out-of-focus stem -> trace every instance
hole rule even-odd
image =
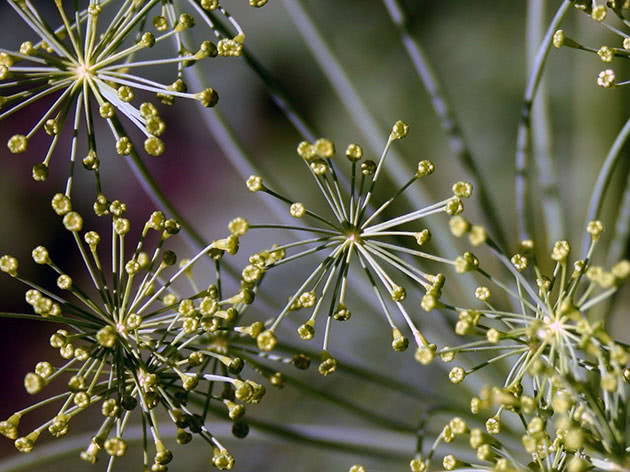
[[[630,117],[615,139],[608,153],[600,171],[591,197],[584,228],[591,221],[599,218],[604,198],[616,164],[620,156],[625,143],[630,136]],[[582,257],[585,257],[589,246],[590,235],[585,231],[582,247]]]
[[[515,180],[516,211],[517,215],[518,234],[521,241],[531,239],[530,225],[531,221],[531,210],[529,202],[528,189],[530,143],[531,133],[531,115],[533,103],[552,42],[553,35],[572,4],[570,0],[564,0],[554,17],[544,36],[537,53],[530,72],[523,100],[520,119],[518,127],[515,160],[516,173]]]
[[[547,245],[559,240],[566,238],[566,232],[563,213],[561,208],[557,175],[553,158],[552,139],[552,126],[550,118],[548,86],[544,77],[541,77],[537,97],[532,110],[532,135],[534,160],[537,166],[538,178],[547,241]],[[545,11],[547,4],[547,0],[529,0],[527,10],[527,41],[528,71],[532,71],[536,58],[536,52],[543,39],[544,31],[541,26],[545,23]]]
[[[488,227],[500,245],[505,246],[505,235],[494,204],[487,191],[489,187],[482,176],[467,144],[458,121],[453,112],[451,105],[442,89],[441,82],[424,49],[418,40],[411,35],[406,14],[399,0],[383,0],[392,20],[397,27],[403,44],[412,63],[431,100],[434,111],[438,118],[441,126],[447,135],[449,147],[462,166],[468,173],[479,199],[481,210],[487,221]]]

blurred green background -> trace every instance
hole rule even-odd
[[[432,1],[406,0],[411,29],[432,60],[495,203],[513,251],[517,246],[514,205],[514,156],[517,127],[526,80],[525,1],[464,0]],[[452,183],[467,176],[453,157],[427,95],[412,66],[383,4],[377,0],[301,0],[382,132],[383,142],[394,120],[401,119],[409,123],[410,135],[394,147],[412,170],[419,159],[435,161],[437,173],[422,183],[434,201],[445,197]],[[628,117],[630,87],[606,90],[596,86],[597,73],[608,66],[595,55],[564,48],[551,50],[545,76],[551,114],[553,154],[557,167],[568,238],[579,248],[591,188],[611,142]],[[157,159],[143,154],[145,162],[174,206],[209,240],[225,236],[227,223],[235,216],[244,216],[253,222],[278,222],[263,196],[251,194],[204,123],[203,114],[213,114],[196,103],[181,100],[173,108],[159,106],[167,125],[165,154]],[[272,0],[262,9],[251,9],[244,0],[225,0],[225,6],[244,28],[247,47],[284,89],[289,100],[319,135],[332,138],[340,152],[350,143],[368,144],[360,117],[348,110],[335,91],[299,33],[285,5],[299,0]],[[272,101],[256,74],[241,59],[217,58],[199,63],[205,82],[220,93],[219,110],[259,172],[296,201],[319,202],[316,190],[294,149],[302,138]],[[62,145],[54,155],[48,182],[33,183],[30,167],[42,159],[46,140],[35,142],[26,154],[14,156],[0,146],[0,252],[13,254],[21,261],[20,272],[40,284],[54,283],[52,275],[31,262],[30,252],[37,244],[47,245],[52,255],[71,275],[83,273],[78,253],[49,204],[52,195],[63,188],[69,161]],[[400,355],[390,351],[391,334],[380,315],[366,311],[336,332],[332,347],[338,357],[388,374],[402,382],[433,392],[429,399],[443,401],[458,391],[444,388],[445,371],[436,366],[421,369],[413,360],[412,350]],[[344,470],[357,461],[374,471],[405,470],[405,463],[321,450],[255,434],[245,440],[227,438],[225,443],[237,459],[235,471],[299,471]],[[371,428],[368,433],[358,431],[367,424],[329,404],[316,402],[287,387],[281,391],[272,390],[262,404],[249,410],[251,417],[319,427],[322,435],[365,434],[366,444],[388,443],[411,457],[415,447],[413,438]],[[22,389],[22,377],[40,360],[58,360],[46,341],[55,328],[48,324],[2,321],[3,385],[0,410],[2,419],[32,401]],[[339,373],[322,379],[314,368],[306,374],[295,370],[292,375],[356,401],[378,413],[415,424],[428,399],[413,399]],[[100,145],[104,191],[108,197],[126,201],[137,232],[154,206],[135,179],[124,159],[116,155],[111,147]],[[616,45],[620,40],[573,9],[562,24],[567,35],[596,48],[604,44]],[[25,40],[35,38],[5,2],[0,7],[1,46],[12,50]],[[608,192],[604,222],[611,230],[630,164],[627,146]],[[208,471],[208,449],[198,440],[196,446],[176,452],[172,470]],[[0,143],[31,126],[45,109],[36,106],[0,122]],[[291,292],[287,287],[300,270],[307,275],[315,260],[272,275],[269,296],[281,304]],[[25,312],[24,287],[8,277],[0,277],[3,311]],[[89,216],[94,194],[92,179],[80,168],[73,193],[74,206]],[[242,239],[242,256],[286,239],[286,235],[271,232],[250,234]],[[91,467],[74,456],[36,470],[87,470]],[[623,340],[629,337],[624,320],[628,309],[621,308],[612,328]],[[440,314],[417,311],[423,329],[440,324]],[[95,418],[85,418],[72,424],[71,434],[90,433]],[[116,469],[139,470],[140,456],[134,451]],[[167,83],[175,79],[171,69],[157,69],[151,77]],[[479,206],[473,195],[465,211],[473,222],[479,218]],[[613,64],[618,77],[630,77],[627,61]],[[16,454],[9,440],[0,441],[0,457]],[[449,238],[447,218],[437,216],[432,222]],[[211,37],[202,25],[194,29],[195,42]],[[181,258],[192,253],[182,236],[177,247]],[[547,23],[561,2],[548,1]],[[48,18],[57,18],[52,6],[39,2]],[[270,309],[260,306],[254,316],[271,317]],[[38,426],[40,417],[25,419],[25,425]],[[215,427],[224,433],[229,430],[220,419]],[[99,130],[104,142],[112,141],[105,129]],[[627,289],[617,305],[627,307]],[[87,217],[86,227],[103,224]],[[536,215],[540,215],[537,195],[533,193]],[[469,302],[469,294],[449,293]],[[104,461],[91,469],[106,470]],[[392,193],[391,187],[382,189],[384,197]],[[459,253],[467,246],[456,241]]]

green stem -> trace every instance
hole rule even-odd
[[[360,379],[405,395],[414,398],[429,398],[433,392],[412,386],[401,382],[395,379],[363,367],[338,359],[338,364],[337,371],[344,372]],[[279,342],[276,346],[278,350],[293,354],[304,354],[311,358],[319,358],[319,353],[312,350],[297,347],[287,343]]]
[[[549,98],[548,88],[544,77],[542,77],[538,88],[537,99],[533,105],[532,114],[532,126],[533,156],[537,165],[538,177],[538,182],[541,194],[541,200],[547,239],[547,245],[566,237],[563,212],[561,207],[558,182],[553,155],[551,136],[552,136],[552,127],[550,119]],[[542,27],[545,21],[546,0],[528,0],[527,15],[527,37],[528,71],[532,71],[536,60],[536,53],[538,46],[543,40],[544,31]]]
[[[528,193],[528,166],[531,131],[531,115],[533,103],[552,42],[553,35],[571,6],[571,0],[564,0],[548,28],[536,55],[528,80],[523,100],[521,115],[518,127],[515,159],[516,169],[515,186],[518,233],[521,241],[531,239],[530,230],[530,209]]]
[[[608,189],[610,180],[613,174],[613,171],[626,141],[630,136],[630,117],[615,139],[608,153],[598,176],[591,198],[584,227],[591,221],[599,218],[605,194]],[[585,232],[582,247],[582,257],[585,257],[588,250],[590,238],[589,234]]]
[[[263,83],[272,100],[284,114],[288,120],[305,140],[312,142],[316,140],[318,133],[311,128],[304,118],[292,105],[286,94],[280,85],[251,52],[247,46],[244,46],[242,56],[247,65],[255,72]],[[229,30],[223,23],[221,19],[209,12],[204,13],[210,18],[220,32],[227,36],[231,36]]]
[[[282,374],[284,382],[288,385],[299,390],[315,399],[330,403],[364,420],[393,431],[408,433],[412,433],[416,430],[413,426],[394,420],[387,416],[382,416],[367,408],[362,407],[346,399],[327,391],[318,389],[287,375],[283,372]],[[242,356],[246,362],[259,366],[264,366],[264,364],[258,363],[250,357]]]
[[[448,139],[448,145],[458,161],[468,173],[475,189],[479,196],[480,207],[487,221],[488,226],[492,234],[494,234],[499,244],[506,246],[505,233],[502,227],[496,208],[487,190],[489,186],[481,174],[465,140],[459,123],[452,110],[451,105],[440,85],[441,81],[431,63],[428,56],[418,40],[411,35],[408,19],[403,6],[399,0],[383,0],[391,18],[398,29],[402,42],[412,63],[430,98],[433,108]]]
[[[156,205],[164,210],[172,218],[178,221],[185,233],[190,244],[197,252],[202,250],[207,244],[204,239],[173,205],[162,191],[155,181],[134,147],[127,161],[135,176],[145,192],[154,203]]]
[[[607,260],[607,265],[610,266],[620,261],[622,258],[627,257],[627,251],[630,232],[630,167],[629,169],[628,176],[618,212],[611,243],[608,251]]]
[[[45,317],[39,315],[15,313],[0,312],[0,318],[9,319],[19,319],[41,321],[62,324],[66,324],[74,326],[80,326],[85,328],[96,329],[100,328],[103,325],[100,325],[79,320],[59,316]]]
[[[255,431],[289,441],[314,447],[395,461],[407,460],[412,447],[412,440],[401,441],[401,437],[407,439],[411,435],[395,435],[387,441],[377,441],[375,431],[371,430],[365,432],[358,429],[341,428],[328,425],[324,428],[297,425],[285,426],[262,420],[248,419],[248,423]],[[85,434],[62,440],[56,440],[44,446],[37,448],[30,454],[11,457],[0,462],[0,472],[30,472],[42,466],[77,455],[90,444],[93,434]],[[140,426],[126,429],[124,438],[128,445],[143,444],[143,430]],[[170,423],[159,424],[160,436],[162,440],[173,440],[177,435],[177,429]],[[216,435],[224,438],[230,438],[229,428],[222,428],[221,434]],[[224,414],[224,409],[220,405],[209,408],[216,413]],[[352,438],[353,433],[361,438],[357,439]],[[409,442],[409,447],[405,447],[404,442]],[[246,439],[250,441],[257,439],[254,437]]]

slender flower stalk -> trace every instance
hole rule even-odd
[[[351,268],[356,264],[372,289],[393,335],[392,347],[397,351],[404,351],[410,342],[394,319],[393,310],[398,311],[418,348],[419,355],[426,351],[433,352],[435,348],[420,331],[404,303],[408,290],[422,289],[426,292],[420,304],[427,312],[439,306],[439,299],[445,279],[444,275],[427,273],[409,260],[428,260],[454,265],[455,262],[408,246],[404,241],[413,240],[415,246],[423,246],[431,239],[428,229],[408,229],[430,215],[441,213],[456,215],[463,210],[462,198],[471,196],[472,186],[465,182],[457,182],[453,187],[454,194],[437,203],[396,217],[384,217],[393,202],[419,179],[431,174],[435,167],[431,161],[421,161],[406,183],[382,203],[375,202],[374,197],[390,146],[407,135],[408,126],[400,121],[395,123],[379,161],[363,160],[363,149],[357,144],[349,145],[345,154],[352,167],[349,188],[343,188],[342,179],[333,158],[335,151],[334,144],[326,139],[319,139],[314,143],[302,142],[298,147],[298,155],[308,164],[308,168],[330,211],[330,216],[323,216],[311,210],[304,204],[283,196],[265,186],[261,177],[251,176],[246,183],[251,192],[263,192],[289,206],[289,213],[297,220],[305,218],[314,223],[309,225],[248,224],[248,230],[293,230],[296,235],[301,231],[314,236],[265,250],[251,256],[245,279],[257,280],[270,270],[292,262],[299,262],[313,254],[324,253],[325,257],[291,295],[287,304],[258,337],[258,346],[264,350],[272,350],[277,342],[274,332],[283,320],[297,309],[311,310],[310,318],[298,328],[298,333],[302,339],[309,340],[315,336],[316,321],[323,316],[326,320],[322,348],[322,360],[319,369],[323,376],[336,370],[336,360],[328,353],[332,324],[350,319],[351,313],[347,300]]]

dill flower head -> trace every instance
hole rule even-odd
[[[463,210],[462,198],[470,197],[473,188],[467,182],[458,182],[453,187],[453,195],[426,207],[396,217],[384,217],[391,205],[408,187],[434,172],[435,165],[427,160],[420,161],[407,182],[384,201],[377,203],[374,197],[390,146],[407,135],[408,125],[400,120],[394,124],[384,150],[378,162],[363,158],[363,150],[358,144],[350,144],[344,154],[351,167],[350,185],[343,185],[344,179],[337,169],[334,144],[329,139],[318,139],[315,143],[301,142],[297,149],[328,206],[329,215],[318,214],[309,204],[279,194],[267,187],[260,176],[252,176],[246,181],[249,191],[264,193],[285,203],[296,224],[288,226],[248,224],[248,230],[274,229],[308,235],[304,238],[251,255],[245,278],[256,280],[266,272],[289,263],[304,263],[305,258],[323,252],[323,257],[307,278],[294,288],[287,304],[263,332],[258,337],[258,346],[264,350],[272,350],[277,342],[274,331],[287,316],[299,310],[310,310],[310,316],[298,329],[299,336],[307,341],[314,338],[318,316],[326,318],[320,372],[325,375],[335,371],[336,361],[328,352],[331,328],[334,323],[351,319],[352,310],[346,299],[349,282],[349,271],[356,269],[366,280],[393,334],[392,348],[397,351],[404,351],[410,343],[402,331],[409,329],[422,357],[435,350],[418,328],[405,304],[408,290],[423,289],[426,293],[423,298],[412,303],[412,314],[421,307],[427,311],[437,307],[445,278],[442,274],[431,274],[420,269],[414,261],[423,260],[454,263],[420,250],[431,238],[429,231],[420,227],[410,231],[404,227],[437,213],[458,214]],[[397,310],[406,324],[404,329],[398,326],[392,313]],[[300,224],[304,219],[310,224]]]
[[[606,64],[616,63],[620,64],[630,59],[630,23],[628,19],[630,12],[630,6],[627,1],[618,0],[600,3],[583,0],[578,0],[574,2],[575,8],[588,15],[595,22],[601,25],[617,37],[608,44],[597,47],[583,45],[578,41],[567,36],[564,30],[557,30],[553,37],[553,45],[558,48],[565,46],[596,54],[600,60]],[[611,88],[621,86],[630,85],[630,81],[618,81],[614,68],[606,68],[599,73],[596,80],[597,85],[604,88]],[[621,24],[622,30],[617,26]]]
[[[217,40],[216,44],[209,40],[193,46],[183,35],[195,25],[196,17],[179,11],[174,3],[155,0],[129,1],[122,4],[108,0],[92,0],[86,10],[77,10],[60,0],[54,0],[61,25],[54,29],[30,2],[10,0],[9,4],[37,36],[38,41],[24,41],[17,52],[0,48],[0,88],[6,91],[0,95],[0,121],[41,100],[49,100],[49,107],[31,128],[11,137],[7,144],[11,154],[27,152],[29,141],[41,130],[52,138],[43,161],[33,167],[33,177],[37,182],[47,179],[50,160],[65,126],[74,128],[70,159],[68,191],[69,196],[74,164],[80,158],[86,169],[93,171],[99,188],[99,161],[101,154],[97,147],[95,128],[97,120],[105,120],[114,139],[116,154],[129,155],[136,150],[123,125],[131,124],[145,136],[143,147],[147,154],[157,156],[163,154],[165,146],[161,138],[166,126],[154,104],[150,102],[138,103],[137,93],[152,93],[164,104],[171,105],[176,98],[193,99],[210,108],[219,100],[216,91],[210,88],[196,93],[189,92],[183,79],[183,69],[203,59],[218,56],[236,56],[241,54],[244,35],[239,25],[216,0],[186,0],[201,22],[210,28]],[[141,71],[160,65],[175,65],[174,81],[169,85],[148,79]],[[143,60],[137,57],[162,42],[175,40],[177,53],[169,57]],[[226,36],[218,30],[215,17],[217,13],[228,19],[234,30],[234,36]],[[82,154],[78,147],[78,139],[83,132],[86,137],[87,148]],[[266,2],[251,0],[252,6],[261,6]]]
[[[104,418],[100,428],[80,457],[93,464],[102,448],[113,460],[126,453],[125,430],[135,410],[140,413],[145,436],[153,439],[153,463],[147,439],[144,445],[145,470],[164,471],[172,456],[161,436],[156,410],[163,409],[177,428],[177,443],[186,444],[194,433],[208,442],[213,452],[211,463],[220,470],[231,469],[235,460],[208,429],[206,421],[209,413],[218,411],[234,422],[233,433],[243,438],[249,429],[243,418],[246,403],[259,403],[265,391],[264,386],[240,376],[244,363],[236,354],[238,340],[229,345],[229,337],[256,334],[262,329],[261,324],[235,328],[239,315],[253,298],[243,290],[230,297],[223,297],[220,282],[221,257],[234,248],[234,237],[215,241],[192,259],[182,261],[178,268],[176,254],[164,247],[168,239],[179,231],[179,224],[155,211],[144,226],[137,244],[130,252],[127,241],[131,225],[125,215],[126,205],[118,201],[110,203],[108,211],[112,218],[111,271],[105,271],[106,259],[102,257],[102,236],[94,231],[83,231],[83,218],[72,210],[66,197],[58,195],[53,199],[53,207],[63,218],[63,225],[72,234],[93,286],[89,291],[65,272],[45,247],[39,246],[31,252],[35,263],[47,266],[57,274],[57,290],[48,290],[20,277],[17,259],[7,255],[0,257],[0,270],[28,285],[26,300],[33,308],[35,316],[17,315],[22,317],[46,320],[65,325],[51,336],[50,345],[58,350],[63,362],[59,365],[44,360],[25,376],[24,384],[28,393],[38,395],[50,382],[66,380],[68,390],[23,409],[0,423],[0,433],[13,440],[18,451],[30,452],[41,433],[47,430],[55,437],[66,435],[73,417],[92,406],[99,408]],[[18,433],[20,418],[26,414],[53,403],[59,405],[58,414],[27,434]],[[215,263],[218,282],[200,290],[193,280],[192,267],[199,259],[209,257]],[[187,297],[180,294],[182,275],[189,279],[193,294]],[[146,251],[151,232],[157,233],[157,243],[150,253]]]
[[[553,270],[546,276],[533,256],[533,245],[528,240],[522,244],[519,253],[509,258],[500,253],[492,241],[487,240],[500,259],[510,270],[514,279],[513,284],[495,278],[479,267],[478,272],[488,278],[492,287],[478,287],[474,295],[485,307],[466,309],[454,307],[460,314],[455,330],[458,335],[472,337],[472,341],[441,349],[439,353],[444,361],[451,362],[457,356],[484,356],[473,368],[454,367],[448,375],[452,383],[460,383],[469,375],[489,367],[496,374],[505,370],[507,374],[501,384],[482,389],[479,395],[471,398],[470,411],[478,416],[481,427],[467,429],[464,433],[479,460],[492,465],[494,470],[522,471],[534,469],[544,471],[625,470],[627,463],[628,439],[625,414],[630,376],[628,347],[616,342],[595,315],[597,308],[616,293],[620,285],[630,274],[630,261],[623,260],[607,270],[592,263],[593,252],[604,228],[600,221],[591,221],[586,228],[592,239],[585,258],[570,263],[571,247],[567,241],[557,241],[549,252]],[[501,309],[496,307],[497,294],[509,295],[513,308]],[[439,443],[453,440],[444,431],[432,448],[433,453]],[[467,468],[469,464],[459,459],[451,470]],[[514,434],[519,438],[522,448],[514,448]],[[516,415],[517,424],[505,416]],[[524,426],[522,432],[515,424]]]
[[[529,241],[523,243],[520,251],[509,259],[499,253],[500,259],[511,271],[513,282],[505,282],[490,275],[480,267],[477,271],[487,278],[492,288],[483,286],[476,288],[475,295],[484,308],[470,308],[448,307],[459,312],[459,319],[455,326],[456,335],[479,338],[470,342],[440,350],[441,357],[450,362],[458,353],[496,353],[496,355],[467,370],[457,367],[451,371],[450,380],[457,383],[477,370],[509,361],[511,368],[503,386],[509,390],[522,390],[524,378],[528,380],[530,387],[539,390],[542,381],[536,374],[551,371],[564,375],[579,368],[580,353],[599,352],[612,342],[601,322],[596,322],[593,314],[599,304],[604,303],[617,292],[619,286],[630,274],[630,261],[622,260],[608,270],[592,264],[592,255],[603,230],[602,222],[592,220],[586,228],[592,239],[586,258],[570,262],[570,244],[566,241],[557,241],[550,252],[553,271],[545,275],[533,256],[533,247]],[[493,292],[507,296],[512,302],[512,308],[502,309],[495,307]]]

